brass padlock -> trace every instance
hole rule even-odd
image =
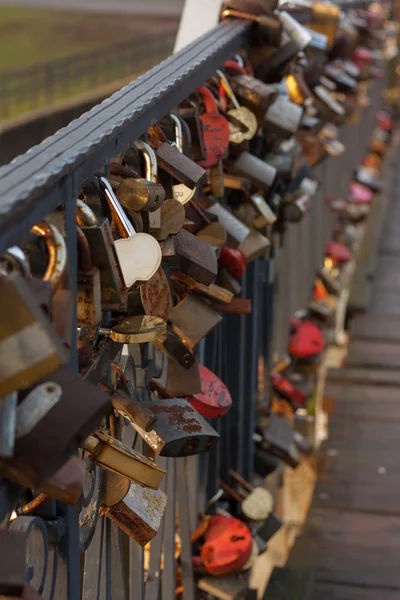
[[[210,307],[206,302],[194,294],[190,294],[175,306],[171,312],[170,320],[173,329],[181,339],[183,339],[189,348],[193,349],[196,344],[215,328],[222,319],[221,315]]]
[[[110,396],[65,368],[61,368],[50,375],[42,379],[40,384],[30,391],[17,408],[16,436],[14,456],[0,460],[0,474],[22,485],[36,489],[61,468],[71,455],[76,451],[88,434],[96,428],[102,418],[111,408]]]
[[[245,258],[247,263],[251,262],[256,258],[260,256],[265,256],[266,252],[271,245],[270,240],[259,232],[254,229],[250,229],[250,231],[248,235],[238,248],[243,254]]]
[[[341,11],[341,7],[319,1],[312,3],[312,20],[306,24],[309,28],[326,36],[330,47],[332,47],[335,41]]]
[[[165,199],[165,191],[162,185],[157,182],[157,160],[154,151],[149,145],[139,139],[134,144],[144,159],[145,165],[145,178],[137,178],[139,179],[127,178],[121,179],[119,186],[116,189],[116,195],[123,207],[136,211],[143,211],[147,212],[157,210],[161,206]]]
[[[151,410],[157,417],[157,422],[153,431],[147,432],[134,424],[132,425],[146,443],[159,455],[169,457],[179,457],[190,456],[211,450],[220,436],[191,405],[188,401],[182,398],[161,399],[151,393],[151,400],[148,405]]]
[[[83,444],[84,449],[101,467],[128,478],[140,484],[154,489],[158,488],[166,472],[149,459],[123,444],[118,440],[110,436],[103,430],[98,430],[95,434],[88,437]]]
[[[277,90],[272,86],[266,84],[242,71],[242,73],[234,76],[231,80],[232,87],[240,103],[244,106],[248,107],[256,116],[259,125],[263,124],[267,110],[277,96]],[[229,61],[225,64],[225,68],[231,68],[237,71],[234,61]]]
[[[128,420],[131,424],[135,423],[147,432],[153,430],[157,422],[157,416],[141,402],[137,401],[134,397],[118,389],[112,394],[112,404],[114,409],[121,415]]]
[[[204,286],[193,279],[182,273],[176,271],[171,273],[171,277],[170,278],[173,284],[184,289],[195,293],[208,299],[217,301],[224,304],[228,304],[232,301],[233,293],[215,284],[211,284],[208,286]]]
[[[142,547],[146,545],[159,531],[167,503],[167,495],[161,490],[144,487],[134,482],[130,482],[129,489],[122,499],[113,505],[103,509],[103,513],[114,522],[118,525],[118,527],[137,542]]]
[[[54,371],[68,360],[68,355],[64,346],[56,334],[50,322],[32,295],[28,285],[23,276],[18,271],[6,276],[0,276],[0,293],[2,300],[2,306],[8,318],[2,320],[0,331],[0,395],[5,396],[13,392],[30,386]]]
[[[89,206],[81,200],[77,200],[77,222],[84,234],[90,246],[92,263],[99,269],[101,284],[101,302],[103,310],[126,310],[128,294],[128,290],[125,285],[117,256],[115,250],[113,238],[110,225],[107,217],[99,220]]]

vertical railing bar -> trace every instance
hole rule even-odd
[[[168,475],[167,484],[167,491],[168,501],[166,511],[164,518],[163,545],[164,567],[162,579],[161,594],[161,600],[175,600],[176,574],[175,543],[176,499],[176,461],[173,459],[168,459],[167,464]]]
[[[182,548],[181,553],[181,561],[183,592],[183,600],[194,600],[195,593],[192,560],[190,521],[189,517],[187,479],[186,459],[182,458],[177,461],[177,486],[178,502],[179,528]]]

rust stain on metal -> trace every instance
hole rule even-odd
[[[171,427],[178,427],[187,432],[201,432],[202,428],[195,417],[190,417],[187,415],[195,413],[194,409],[190,406],[175,406],[152,406],[151,409],[156,415],[168,413],[168,420]]]

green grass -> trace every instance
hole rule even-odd
[[[177,21],[166,18],[148,17],[70,12],[0,6],[0,78],[3,73],[3,94],[0,86],[0,121],[11,119],[31,111],[75,97],[83,93],[94,91],[100,86],[122,79],[132,79],[164,59],[172,50]],[[46,67],[32,72],[29,68],[68,57],[73,59],[61,69],[50,70]],[[109,48],[126,41],[130,56],[120,50],[110,54]],[[88,63],[80,59],[74,59],[74,55],[81,56],[95,50],[97,55]],[[17,69],[24,69],[24,74],[13,75]],[[143,43],[145,35],[149,39]],[[132,56],[131,47],[135,52]]]
[[[151,32],[156,31],[158,26],[168,24],[168,19],[140,18],[130,15],[89,14],[82,12],[67,12],[55,10],[28,9],[17,7],[0,6],[0,72],[33,65],[44,62],[103,47],[129,39],[134,39],[135,35],[143,36],[147,31]]]

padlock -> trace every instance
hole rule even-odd
[[[195,102],[188,100],[179,110],[179,116],[184,119],[190,129],[191,137],[191,151],[194,161],[198,163],[205,160],[205,152],[203,132],[199,109]]]
[[[204,285],[208,285],[214,281],[218,271],[218,266],[216,254],[209,245],[197,237],[182,229],[175,237],[175,252],[179,259],[180,270],[191,277]]]
[[[143,141],[138,140],[135,145],[143,157],[145,164],[145,178],[137,178],[139,179],[127,178],[121,179],[119,186],[116,189],[116,196],[124,208],[128,208],[134,211],[143,211],[147,212],[156,210],[161,206],[165,199],[165,191],[162,185],[157,182],[157,162],[155,154],[151,147]]]
[[[206,86],[200,86],[197,90],[201,98],[204,105],[205,111],[200,117],[202,125],[205,153],[205,159],[198,164],[205,168],[209,168],[217,164],[219,160],[223,158],[229,146],[229,127],[228,122],[223,115],[219,113],[216,101],[211,91]]]
[[[158,417],[153,431],[147,432],[134,423],[131,424],[150,448],[159,455],[169,457],[181,457],[194,455],[209,451],[219,439],[219,435],[191,405],[188,401],[182,398],[160,399],[152,393],[147,407]]]
[[[40,384],[30,391],[17,408],[16,437],[14,453],[13,457],[0,460],[0,471],[1,475],[28,487],[36,489],[59,469],[78,448],[86,437],[98,424],[101,419],[110,409],[111,404],[110,399],[101,389],[90,384],[65,368],[61,368],[50,375],[42,379]]]
[[[323,351],[325,347],[325,343],[323,335],[320,328],[314,323],[308,320],[305,320],[299,324],[295,331],[290,338],[289,341],[288,351],[291,356],[298,359],[312,361],[316,359]]]
[[[159,210],[160,218],[160,226],[156,228],[153,234],[158,241],[164,241],[168,236],[177,234],[183,228],[185,221],[185,210],[182,202],[175,198],[168,198],[163,203]],[[152,229],[150,225],[150,232]]]
[[[207,212],[218,217],[219,224],[225,229],[228,234],[230,244],[237,246],[245,240],[250,231],[248,227],[244,224],[224,206],[219,202],[215,202],[209,201],[207,208]]]
[[[4,396],[21,389],[29,387],[67,362],[68,355],[63,344],[53,329],[52,325],[32,294],[27,283],[21,274],[14,272],[7,276],[0,276],[0,291],[2,299],[2,306],[6,314],[15,317],[3,320],[2,331],[0,338],[0,394]]]
[[[208,573],[218,576],[233,573],[241,569],[250,557],[253,546],[253,541],[251,532],[247,526],[239,520],[233,517],[221,516],[212,516],[209,521],[207,529],[204,535],[205,542],[201,548],[201,561]]]
[[[0,530],[0,553],[1,557],[0,566],[0,596],[3,600],[14,598],[24,598],[26,562],[26,536],[23,532],[6,529]]]
[[[239,248],[235,249],[226,246],[222,248],[219,256],[219,260],[222,265],[229,271],[234,278],[239,279],[242,277],[246,269],[246,259],[243,253]]]
[[[189,294],[171,310],[170,322],[174,331],[185,343],[190,349],[194,349],[198,342],[211,332],[220,322],[223,318],[216,311],[211,308],[209,304],[194,294]]]
[[[349,193],[349,200],[357,204],[370,204],[374,196],[373,192],[368,188],[360,183],[354,181],[350,184]]]
[[[340,6],[331,5],[320,1],[312,2],[312,16],[311,21],[306,23],[307,27],[326,36],[330,47],[332,47],[335,41],[338,26],[341,12]]]
[[[292,136],[298,131],[304,112],[302,107],[289,100],[282,95],[278,95],[269,108],[265,116],[264,123],[267,133],[272,134],[284,139]]]
[[[370,188],[372,192],[378,193],[382,192],[383,188],[383,184],[382,180],[364,167],[358,167],[355,171],[355,177],[356,181]]]
[[[136,344],[140,343],[153,342],[165,336],[167,330],[167,326],[164,320],[158,317],[154,317],[146,315],[132,315],[109,328],[99,328],[99,334],[109,336],[112,341],[124,344]]]
[[[296,223],[300,221],[305,215],[309,211],[311,204],[311,199],[309,195],[301,193],[297,196],[288,197],[280,204],[279,211],[279,215],[282,220],[286,222],[292,223]]]
[[[261,527],[256,530],[256,537],[259,537],[265,544],[282,528],[284,524],[282,520],[277,517],[274,513],[271,513],[265,521]]]
[[[147,432],[152,431],[157,423],[157,419],[156,415],[133,396],[121,390],[116,389],[112,396],[112,405],[115,410],[132,424],[135,423],[140,427]]]
[[[259,126],[264,123],[265,116],[268,109],[277,96],[277,91],[273,86],[265,84],[261,81],[247,74],[245,70],[236,62],[231,60],[225,63],[224,67],[234,73],[240,73],[233,76],[231,80],[231,84],[234,92],[240,103],[251,110],[256,116]]]
[[[246,518],[252,521],[264,521],[272,511],[274,502],[272,495],[267,489],[260,487],[254,487],[248,482],[238,473],[232,469],[229,469],[229,475],[232,479],[234,487],[222,482],[220,484],[223,490],[229,495],[240,505],[241,511]]]
[[[172,183],[172,190],[173,198],[182,205],[184,205],[192,199],[198,194],[198,187],[189,187],[183,183],[176,183]],[[184,137],[182,119],[173,113],[169,113],[169,119],[173,126],[173,139],[172,143],[179,152],[184,155]],[[184,213],[184,211],[176,209],[174,214],[178,215]],[[181,227],[178,227],[176,231],[171,231],[171,233],[177,233]],[[169,219],[173,218],[173,213],[171,213]]]
[[[258,211],[265,221],[265,225],[269,226],[274,224],[277,220],[277,216],[261,194],[257,193],[251,195],[250,199]]]
[[[80,499],[84,490],[85,478],[85,468],[84,463],[78,456],[71,456],[62,467],[58,470],[37,489],[47,497],[55,499],[68,504],[76,505]]]
[[[282,460],[294,469],[300,464],[300,459],[299,454],[293,440],[293,431],[287,422],[277,415],[273,413],[268,416],[268,423],[262,431],[262,446],[270,452],[274,456]]]
[[[203,365],[199,365],[200,376],[201,380],[201,392],[187,397],[190,403],[201,416],[208,419],[218,418],[224,416],[230,409],[232,405],[232,399],[229,391],[225,384],[211,371]]]
[[[125,285],[117,256],[115,250],[113,238],[110,225],[107,218],[103,218],[99,220],[89,206],[79,199],[77,201],[77,222],[89,243],[91,254],[92,263],[99,269],[101,284],[101,302],[103,310],[122,310],[126,309],[128,290]]]
[[[322,118],[328,121],[339,122],[345,118],[345,110],[341,103],[335,99],[329,91],[323,85],[319,85],[314,87],[312,91],[314,104]]]
[[[152,126],[149,130],[148,144],[154,149],[156,155],[158,166],[180,182],[191,189],[201,190],[206,180],[206,171],[181,152],[174,146],[169,143],[167,138],[160,128],[156,126]]]
[[[321,282],[327,294],[339,295],[341,291],[342,287],[340,281],[330,273],[326,267],[321,268],[317,273],[318,277],[317,282]]]
[[[245,259],[246,263],[248,263],[252,261],[256,258],[260,256],[265,256],[266,252],[271,245],[271,243],[268,238],[263,235],[259,232],[252,228],[251,227],[249,234],[245,239],[240,245],[238,249],[243,255]]]
[[[161,250],[157,241],[150,235],[143,233],[136,233],[132,225],[114,193],[111,186],[105,177],[97,177],[100,185],[104,192],[106,198],[111,210],[116,217],[121,233],[124,237],[113,242],[119,262],[126,288],[130,288],[137,280],[145,281],[149,280],[155,274],[161,263]]]
[[[159,384],[153,380],[150,383],[150,388],[157,392],[160,397],[172,398],[177,397],[183,397],[199,393],[201,392],[201,381],[198,361],[194,358],[192,365],[188,369],[180,365],[177,361],[172,358],[168,357],[168,377],[166,387],[160,390]]]
[[[204,286],[188,276],[175,270],[170,276],[170,279],[173,285],[183,289],[187,292],[193,292],[205,298],[225,304],[228,304],[232,301],[233,293],[215,284],[211,284],[208,286]]]
[[[256,134],[258,127],[257,119],[254,113],[247,107],[240,105],[225,75],[222,71],[217,69],[217,74],[221,82],[220,90],[224,92],[228,97],[233,107],[229,110],[226,113],[229,125],[229,139],[232,144],[240,144],[246,140],[251,140]]]
[[[240,154],[233,162],[229,164],[229,168],[233,173],[246,178],[250,180],[254,188],[268,192],[273,184],[276,177],[276,169],[257,157],[245,151]]]
[[[352,256],[350,249],[346,246],[337,242],[332,241],[328,241],[325,246],[325,254],[331,258],[334,263],[341,265],[343,265],[349,262]]]
[[[306,396],[303,391],[297,388],[288,378],[283,375],[272,370],[270,373],[270,377],[274,390],[284,399],[289,402],[294,410],[305,405],[307,400]]]
[[[357,89],[357,81],[351,77],[343,71],[338,68],[333,64],[328,64],[325,68],[324,75],[335,84],[337,91],[347,94],[353,93],[352,94],[356,93]]]
[[[103,430],[97,430],[95,434],[88,437],[82,445],[83,449],[93,458],[93,460],[103,468],[124,476],[136,482],[141,485],[155,489],[157,490],[166,472],[149,459],[140,454],[109,435]]]
[[[103,512],[125,533],[143,547],[158,533],[167,504],[167,495],[161,490],[144,487],[134,482],[131,482],[127,494],[119,501],[115,504],[106,508]]]
[[[173,304],[170,287],[168,280],[161,266],[150,280],[142,283],[138,289],[131,289],[128,298],[128,309],[130,313],[138,314],[143,313],[149,316],[158,317],[162,319],[166,322],[168,321]]]
[[[279,464],[277,459],[264,449],[257,445],[254,448],[254,459],[253,464],[254,468],[254,472],[261,477],[264,478],[271,474],[278,468]]]
[[[222,267],[219,271],[216,281],[216,283],[236,296],[240,295],[241,291],[241,285],[232,275],[226,268]]]
[[[93,267],[90,247],[86,237],[80,228],[77,226],[78,258],[77,287],[77,324],[80,326],[88,325],[93,326],[99,324],[102,318],[100,273],[97,267]]]

